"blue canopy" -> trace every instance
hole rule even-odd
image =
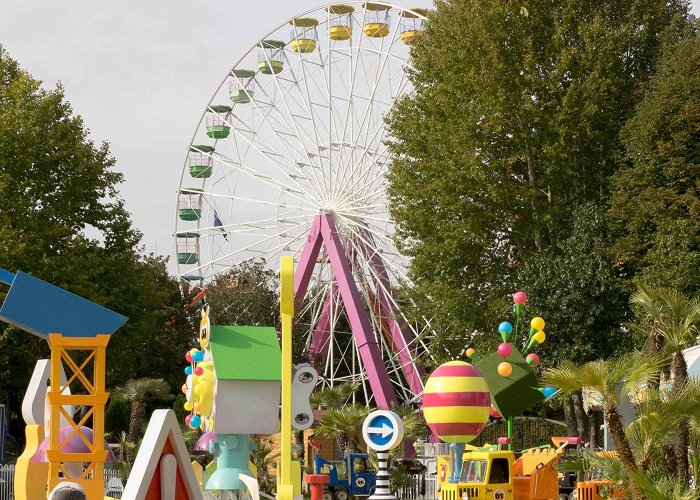
[[[20,271],[15,275],[0,268],[0,282],[12,285],[0,310],[0,319],[25,331],[46,339],[49,333],[59,333],[67,337],[93,337],[99,334],[112,334],[126,322],[128,318],[102,306],[51,284]]]

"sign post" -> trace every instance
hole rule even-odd
[[[364,421],[362,431],[363,437],[369,448],[377,451],[378,463],[378,468],[375,493],[367,500],[396,500],[395,496],[391,493],[389,485],[388,460],[388,452],[399,445],[403,437],[403,423],[401,419],[396,413],[386,410],[376,410],[369,414]]]

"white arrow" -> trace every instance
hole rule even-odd
[[[370,434],[381,434],[381,437],[384,438],[394,433],[394,429],[390,426],[385,423],[383,423],[381,427],[368,427],[366,431]]]

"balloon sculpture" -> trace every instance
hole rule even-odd
[[[512,428],[513,416],[517,415],[538,402],[552,396],[558,390],[550,387],[538,388],[539,383],[533,369],[540,364],[540,358],[536,353],[530,352],[524,358],[518,346],[524,351],[534,349],[545,341],[546,335],[544,331],[545,321],[539,316],[532,318],[528,335],[520,339],[521,319],[528,297],[525,292],[519,291],[512,295],[516,317],[515,327],[508,321],[501,322],[497,328],[502,340],[495,353],[481,360],[473,348],[468,349],[466,355],[475,362],[475,366],[487,381],[491,394],[491,415],[495,418],[502,417],[508,420],[508,436],[512,439],[513,430]]]
[[[475,367],[463,361],[451,361],[440,366],[434,371],[426,382],[423,398],[423,411],[426,422],[433,433],[446,442],[451,443],[450,459],[452,462],[450,482],[457,481],[462,467],[461,463],[465,445],[476,437],[483,429],[489,418],[491,396],[486,381]]]

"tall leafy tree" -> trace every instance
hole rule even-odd
[[[636,276],[653,286],[669,286],[689,295],[695,295],[700,288],[700,183],[700,96],[697,90],[700,86],[700,37],[696,35],[666,50],[659,67],[635,113],[623,130],[623,135],[628,163],[615,174],[610,213],[620,234],[614,249],[614,255],[624,273],[629,276]]]
[[[396,223],[399,248],[412,258],[410,273],[418,294],[431,297],[433,325],[438,332],[469,332],[484,328],[505,307],[505,294],[513,289],[518,269],[538,252],[556,253],[571,233],[571,213],[582,203],[604,203],[609,176],[620,167],[618,132],[633,109],[639,89],[653,71],[660,47],[661,34],[678,17],[686,16],[686,2],[679,0],[608,0],[592,4],[569,0],[554,3],[543,0],[525,2],[438,0],[425,34],[412,49],[414,69],[408,74],[415,90],[397,103],[388,119],[391,135],[390,148],[394,157],[389,174],[390,209]]]
[[[177,388],[180,369],[178,362],[192,332],[182,313],[182,303],[176,282],[168,276],[163,258],[142,255],[137,245],[141,236],[133,227],[117,188],[124,178],[115,168],[115,162],[106,143],[94,144],[81,118],[75,115],[60,86],[46,90],[0,47],[0,267],[12,271],[22,270],[128,316],[130,321],[112,337],[107,355],[108,365],[107,381],[109,385],[122,383],[131,378],[155,375],[166,378]],[[18,417],[21,401],[36,359],[49,356],[46,342],[11,327],[0,325],[0,378],[4,381],[0,390],[0,400],[8,405],[12,416]],[[13,432],[20,436],[19,419],[13,418]],[[8,289],[0,285],[0,300]]]

